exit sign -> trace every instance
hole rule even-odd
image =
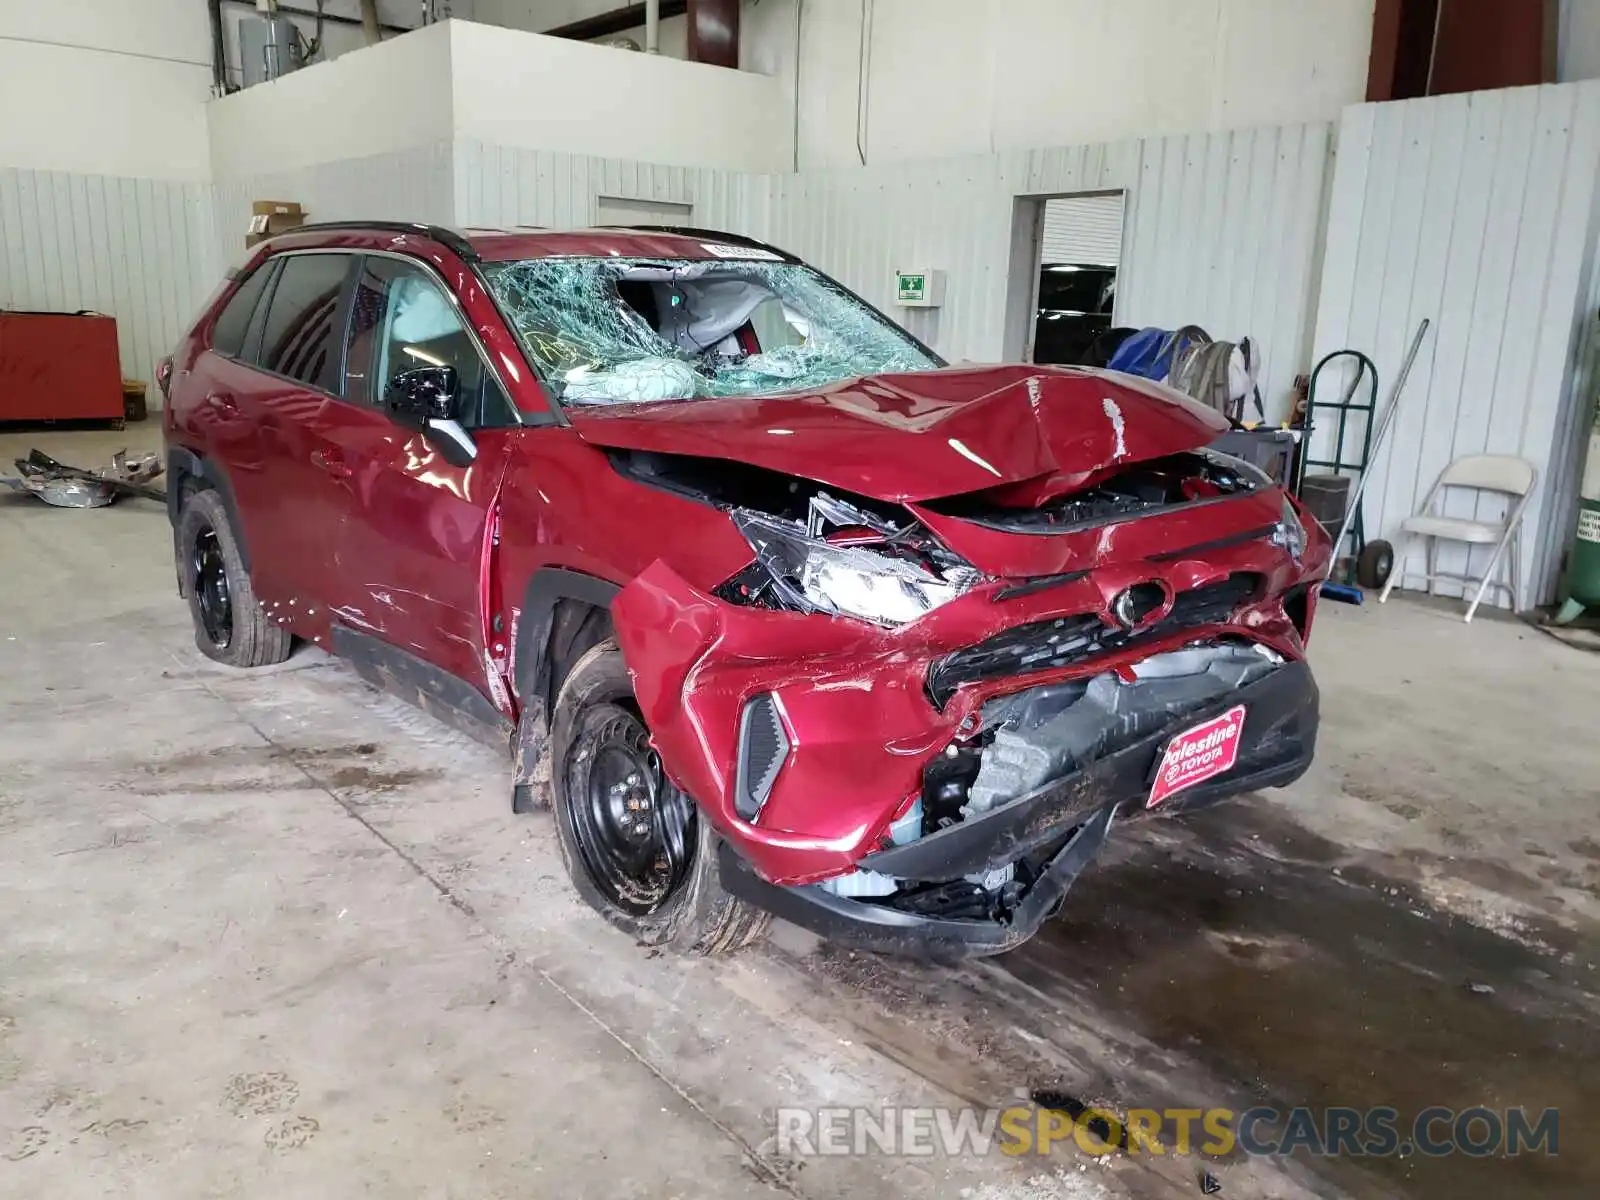
[[[936,307],[942,304],[944,288],[944,272],[930,269],[896,270],[895,295],[897,304],[909,307]]]

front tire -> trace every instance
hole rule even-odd
[[[716,835],[690,798],[667,779],[637,708],[621,653],[612,640],[587,650],[563,681],[552,718],[551,777],[558,845],[567,871],[581,897],[605,919],[646,946],[669,946],[689,955],[711,955],[731,952],[758,938],[769,922],[767,914],[723,892],[716,859]]]
[[[216,491],[204,490],[192,493],[183,504],[176,541],[183,591],[189,602],[197,646],[207,657],[235,667],[256,667],[285,662],[292,650],[293,638],[288,630],[270,623],[257,600],[226,509]]]

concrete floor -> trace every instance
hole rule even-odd
[[[1016,954],[956,970],[883,960],[822,946],[792,928],[730,961],[690,962],[639,950],[571,898],[545,817],[509,813],[507,762],[381,694],[315,651],[268,672],[230,673],[197,655],[173,582],[164,512],[138,500],[94,512],[61,511],[0,491],[0,1196],[61,1199],[83,1196],[438,1197],[961,1197],[976,1199],[1196,1195],[1197,1159],[1137,1157],[782,1158],[769,1140],[774,1107],[865,1104],[1006,1106],[1046,1089],[1114,1108],[1270,1104],[1562,1106],[1559,1159],[1228,1160],[1210,1165],[1226,1197],[1600,1195],[1600,1152],[1580,1136],[1599,1113],[1600,832],[1596,830],[1600,661],[1504,620],[1462,625],[1455,607],[1323,605],[1313,659],[1325,696],[1319,762],[1299,785],[1119,838],[1042,936]],[[0,464],[33,445],[80,466],[157,443],[154,425],[125,433],[0,436]]]

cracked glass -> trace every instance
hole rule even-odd
[[[753,395],[815,388],[865,375],[931,369],[943,364],[884,316],[807,267],[783,262],[585,258],[541,258],[490,264],[483,268],[489,287],[539,373],[564,404],[605,404]]]

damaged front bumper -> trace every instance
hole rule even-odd
[[[1211,550],[1206,559],[1113,564],[1042,590],[973,592],[902,628],[887,630],[858,621],[732,605],[695,588],[661,562],[646,570],[612,601],[614,623],[642,712],[673,782],[692,795],[724,840],[724,887],[794,921],[845,941],[900,953],[979,954],[1003,952],[1032,934],[1099,849],[1113,823],[1145,812],[1155,766],[1171,736],[1243,704],[1247,711],[1232,767],[1172,795],[1159,811],[1186,809],[1244,790],[1289,783],[1310,763],[1317,720],[1317,692],[1302,658],[1307,611],[1291,618],[1282,598],[1301,585],[1298,565],[1243,543]],[[1104,631],[1100,617],[1062,616],[1104,611],[1123,590],[1154,577],[1171,596],[1166,616],[1130,634],[1084,633],[1081,622]],[[1229,672],[1191,694],[1178,684],[1200,677],[1177,661],[1197,658]],[[934,776],[965,761],[971,767],[958,800],[945,798]],[[1010,742],[1011,757],[985,753],[1012,727],[1066,720]],[[1103,726],[1094,708],[1124,684],[1129,694],[1105,708]]]
[[[1318,691],[1306,663],[1290,662],[1220,699],[1173,719],[1167,726],[1028,793],[946,829],[863,858],[860,868],[907,881],[947,882],[1034,859],[1030,881],[1003,915],[986,919],[954,919],[841,896],[819,885],[781,886],[766,882],[727,841],[720,847],[722,884],[730,893],[830,939],[874,951],[949,959],[999,954],[1025,942],[1060,905],[1069,888],[1102,848],[1115,823],[1151,813],[1190,810],[1248,790],[1288,785],[1303,774],[1312,760],[1318,723]],[[1166,743],[1175,735],[1241,704],[1247,713],[1234,767],[1169,798],[1155,811],[1146,805]]]

